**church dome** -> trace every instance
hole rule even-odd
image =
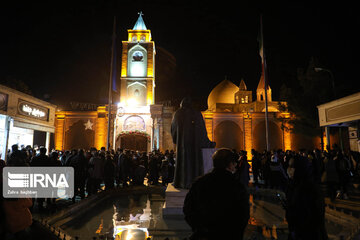
[[[215,104],[218,103],[227,103],[234,104],[235,102],[235,93],[239,91],[239,88],[229,80],[225,79],[216,86],[210,93],[208,97],[208,109],[212,109],[215,108]]]

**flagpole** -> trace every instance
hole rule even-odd
[[[111,121],[112,103],[112,87],[113,69],[117,66],[113,66],[114,58],[114,48],[116,37],[116,18],[114,15],[113,29],[112,40],[111,59],[110,71],[109,82],[108,101],[108,119],[107,138],[107,150],[110,150],[110,131]]]
[[[269,136],[269,132],[268,113],[268,101],[267,88],[268,86],[267,81],[268,79],[267,72],[266,57],[265,52],[263,35],[263,31],[262,14],[260,16],[260,30],[261,38],[263,53],[263,69],[264,73],[265,97],[265,120],[266,138],[266,147],[267,151],[270,151]]]

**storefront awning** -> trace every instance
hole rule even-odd
[[[319,122],[320,126],[329,126],[333,125],[346,123],[350,122],[354,122],[360,120],[360,92],[355,94],[342,98],[317,106],[318,110],[319,118]]]

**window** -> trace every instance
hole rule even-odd
[[[245,103],[248,103],[248,96],[245,96]]]
[[[141,94],[140,93],[138,89],[137,88],[134,92],[134,96],[137,97]]]
[[[244,103],[245,102],[243,97],[242,99],[241,97],[241,103]]]

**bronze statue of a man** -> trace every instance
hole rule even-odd
[[[180,104],[180,109],[177,110],[172,121],[171,130],[172,138],[175,145],[176,143],[176,163],[174,183],[174,187],[177,188],[189,189],[195,178],[204,174],[204,171],[202,155],[202,148],[215,148],[215,142],[211,142],[208,137],[204,121],[201,112],[193,109],[191,100],[189,97],[185,97]]]

